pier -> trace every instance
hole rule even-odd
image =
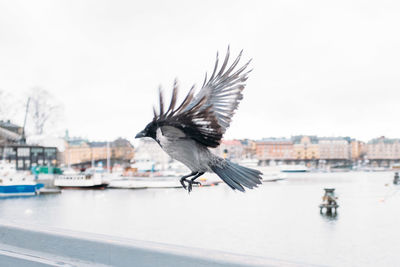
[[[24,225],[18,225],[0,221],[0,263],[9,266],[117,266],[125,267],[138,266],[171,266],[175,267],[198,266],[238,266],[309,266],[304,264],[274,259],[240,255],[224,252],[195,248],[191,248],[154,242],[140,241],[90,233],[86,233],[55,229],[35,227]]]

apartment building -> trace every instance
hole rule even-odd
[[[319,153],[319,159],[330,160],[347,160],[351,158],[351,147],[350,143],[351,139],[348,137],[320,137],[319,139],[318,137]]]
[[[64,164],[69,165],[74,165],[88,163],[92,161],[105,161],[109,157],[112,162],[116,161],[123,162],[129,162],[134,156],[134,149],[132,145],[127,139],[119,138],[107,144],[107,142],[90,142],[86,139],[78,138],[74,138],[66,141],[65,151],[63,153]]]
[[[293,143],[291,139],[283,138],[265,138],[256,142],[256,155],[259,160],[278,160],[293,159],[295,158],[294,151],[294,147]]]
[[[301,136],[294,136],[291,138],[293,143],[294,157],[295,159],[300,160],[313,160],[320,159],[320,152],[318,140],[317,136],[305,136],[299,135]]]
[[[369,141],[366,145],[366,155],[369,160],[380,160],[384,159],[391,160],[399,160],[400,158],[400,139],[390,139],[383,136],[382,137],[376,138]]]

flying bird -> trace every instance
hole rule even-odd
[[[251,60],[241,67],[236,68],[239,63],[242,53],[228,66],[230,53],[229,46],[226,55],[219,69],[218,53],[213,71],[209,79],[206,74],[202,87],[196,95],[194,85],[179,106],[177,105],[178,85],[176,79],[175,81],[169,106],[165,106],[162,90],[159,91],[159,113],[153,108],[154,115],[153,120],[134,138],[149,137],[155,140],[170,157],[181,162],[191,170],[190,174],[181,177],[180,182],[184,188],[190,192],[194,184],[201,184],[196,179],[206,172],[214,172],[233,190],[245,191],[244,187],[252,189],[260,185],[262,180],[260,171],[241,166],[230,161],[214,155],[209,149],[219,146],[222,138],[230,124],[233,115],[243,97],[242,93],[248,75],[251,71],[246,70]]]

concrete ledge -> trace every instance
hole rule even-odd
[[[159,243],[133,240],[89,233],[85,233],[33,226],[20,225],[0,221],[0,263],[9,263],[13,266],[130,266],[172,266],[176,267],[197,266],[310,266],[305,264],[294,263],[272,259],[246,256],[204,249],[197,249]]]

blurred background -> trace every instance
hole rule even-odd
[[[0,216],[12,222],[30,223],[59,228],[226,251],[242,254],[283,259],[298,263],[341,266],[368,265],[397,266],[394,247],[400,247],[398,231],[399,214],[400,127],[398,123],[400,91],[400,35],[396,33],[400,24],[400,3],[393,1],[194,1],[19,1],[0,1]],[[158,103],[158,86],[162,87],[168,100],[175,78],[180,82],[179,100],[183,98],[194,83],[200,89],[205,73],[212,71],[217,53],[223,58],[229,45],[232,59],[243,49],[242,64],[252,59],[250,73],[243,100],[221,145],[212,152],[229,160],[263,171],[264,184],[259,189],[241,194],[231,191],[213,174],[205,174],[201,181],[203,186],[194,189],[189,197],[180,187],[179,177],[189,171],[183,165],[169,158],[152,139],[135,140],[134,136],[152,119],[152,107]]]

